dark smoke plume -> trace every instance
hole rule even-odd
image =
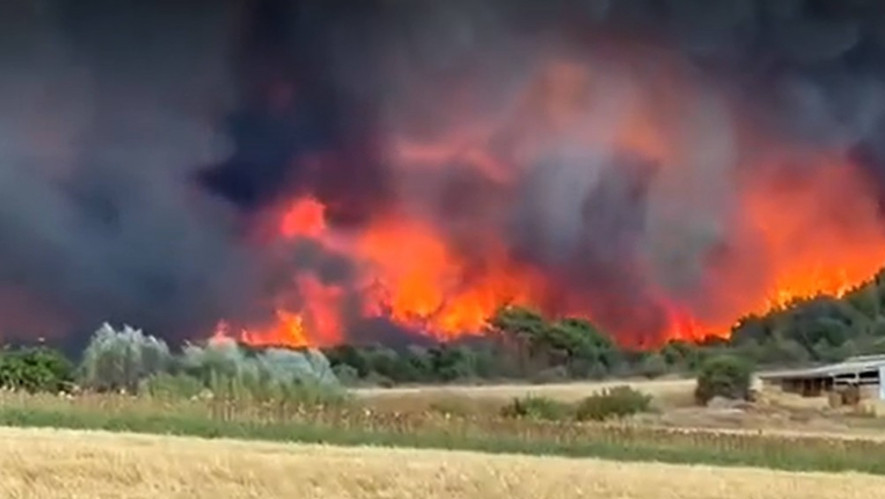
[[[14,0],[0,5],[2,78],[0,88],[0,312],[10,333],[49,334],[48,328],[88,331],[103,321],[128,322],[167,338],[203,336],[220,316],[243,320],[260,315],[270,273],[268,249],[248,244],[239,227],[282,198],[309,191],[328,204],[333,224],[358,225],[393,205],[428,208],[454,234],[504,230],[517,258],[536,263],[582,288],[587,304],[612,325],[643,311],[642,329],[660,319],[641,302],[648,282],[702,301],[698,264],[708,252],[721,249],[731,183],[742,161],[723,101],[738,102],[761,136],[853,152],[885,197],[885,4],[874,0],[559,0],[359,1],[201,1],[181,2]],[[529,79],[529,68],[547,56],[561,53],[604,66],[624,52],[639,54],[647,75],[654,75],[656,59],[678,58],[696,78],[696,105],[674,125],[693,147],[679,173],[610,151],[585,151],[574,140],[551,138],[521,174],[517,198],[458,170],[406,176],[389,164],[384,138],[405,129],[414,137],[437,137],[459,118],[449,116],[445,97],[469,80],[473,96],[461,105],[479,115],[494,116]],[[503,158],[521,143],[519,130],[493,138]],[[581,119],[603,121],[619,114],[615,98],[610,108],[596,109]],[[346,281],[348,273],[330,264],[329,279]],[[638,258],[649,263],[650,273],[634,270]],[[603,75],[611,89],[621,89],[615,75]]]

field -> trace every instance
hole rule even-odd
[[[380,400],[400,399],[410,397],[414,399],[452,396],[491,400],[507,400],[528,395],[544,396],[567,402],[573,402],[585,397],[590,393],[617,386],[628,385],[659,398],[675,398],[686,399],[690,397],[694,384],[694,379],[674,379],[559,383],[542,385],[514,384],[463,386],[368,388],[354,390],[358,396]]]
[[[796,413],[762,405],[746,410],[666,407],[666,402],[658,412],[611,423],[577,422],[567,418],[502,417],[500,410],[505,398],[459,397],[429,389],[423,392],[392,392],[383,397],[364,393],[354,400],[326,406],[306,406],[284,400],[255,401],[249,398],[174,399],[106,394],[83,394],[75,397],[13,393],[0,394],[0,424],[9,426],[105,430],[288,442],[468,450],[502,454],[553,455],[620,460],[761,467],[797,471],[859,471],[885,475],[885,440],[866,436],[881,431],[878,418],[820,414],[824,420],[845,426],[824,431],[800,420]],[[677,420],[662,425],[675,413]],[[684,424],[688,421],[701,421],[705,424]],[[731,421],[731,427],[721,423]]]
[[[233,391],[207,397],[84,393],[63,395],[0,391],[0,440],[3,444],[0,497],[145,497],[418,497],[487,497],[712,498],[725,497],[832,498],[869,497],[872,490],[885,486],[885,425],[874,415],[829,410],[819,401],[763,391],[763,396],[749,405],[701,408],[691,403],[692,380],[629,381],[634,388],[653,396],[653,411],[618,421],[579,421],[566,417],[506,416],[501,410],[517,398],[532,395],[570,407],[587,395],[628,382],[542,385],[462,386],[354,390],[351,398],[326,400],[273,398],[255,399],[251,392]]]
[[[693,396],[695,379],[672,378],[652,380],[638,379],[612,381],[545,384],[519,384],[405,387],[355,389],[354,394],[365,404],[379,410],[394,410],[408,412],[447,409],[458,413],[479,414],[495,411],[515,398],[530,396],[543,397],[566,403],[574,403],[591,394],[615,387],[626,385],[652,396],[657,412],[642,417],[644,423],[668,427],[764,431],[769,433],[830,435],[835,436],[858,435],[868,438],[885,438],[884,425],[874,418],[860,417],[850,413],[827,410],[828,405],[825,398],[809,398],[763,389],[757,380],[753,383],[765,399],[747,411],[713,410],[696,407]],[[871,416],[868,412],[860,416]]]
[[[876,497],[885,487],[885,478],[853,473],[832,474],[783,472],[744,468],[715,469],[703,466],[684,466],[653,463],[618,463],[591,459],[490,455],[465,452],[261,443],[58,430],[0,429],[3,451],[0,455],[0,493],[6,498],[193,498],[288,497],[311,498],[520,498],[569,497],[641,499],[708,499],[750,497],[757,499],[841,499]]]

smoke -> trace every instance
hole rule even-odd
[[[154,9],[132,2],[94,2],[73,7],[68,2],[10,2],[3,7],[3,81],[0,85],[2,143],[0,177],[0,282],[6,292],[27,296],[36,306],[25,311],[2,307],[4,319],[21,314],[12,324],[3,324],[5,334],[49,335],[92,328],[102,320],[129,321],[174,336],[205,334],[222,313],[246,313],[244,306],[258,294],[252,275],[257,255],[238,244],[227,208],[195,197],[187,182],[190,169],[226,154],[224,143],[214,131],[213,107],[225,106],[231,89],[224,46],[230,36],[220,3],[195,15],[189,8]],[[59,319],[46,325],[43,318],[55,316]]]
[[[569,293],[551,295],[547,306],[564,311],[589,311],[608,327],[639,337],[661,329],[661,295],[689,304],[702,316],[720,314],[724,298],[710,287],[710,255],[729,262],[740,187],[772,145],[803,151],[851,152],[885,196],[884,86],[885,10],[875,1],[608,0],[448,2],[189,2],[174,6],[130,1],[16,1],[4,4],[0,93],[0,289],[28,303],[24,317],[4,327],[42,330],[61,325],[86,332],[102,321],[125,321],[167,337],[202,337],[220,316],[244,321],[262,315],[284,269],[317,268],[324,283],[346,284],[353,280],[353,263],[309,245],[279,256],[276,249],[253,244],[243,234],[265,210],[294,195],[309,193],[322,201],[335,228],[361,227],[392,212],[405,211],[441,227],[466,255],[481,252],[487,233],[504,239],[511,258],[541,268]],[[404,152],[418,144],[458,144],[437,169]],[[4,299],[0,308],[10,321],[24,307]]]

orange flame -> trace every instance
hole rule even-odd
[[[346,257],[357,268],[357,290],[326,283],[313,273],[301,273],[292,280],[294,298],[275,304],[275,320],[263,327],[250,326],[236,334],[220,327],[219,336],[235,336],[252,345],[331,345],[345,340],[344,308],[348,292],[360,294],[363,317],[384,317],[409,329],[444,340],[482,332],[487,320],[503,305],[518,304],[571,312],[592,319],[586,310],[568,305],[550,307],[551,301],[568,294],[559,281],[537,269],[512,260],[503,242],[482,230],[473,230],[468,243],[459,240],[421,216],[419,211],[384,213],[363,227],[341,235],[326,219],[326,207],[317,199],[307,196],[291,200],[281,211],[277,235],[283,239],[308,238]],[[734,180],[736,200],[724,257],[706,265],[703,295],[681,299],[658,291],[652,304],[663,310],[663,325],[648,334],[660,340],[677,339],[696,341],[708,336],[726,337],[735,320],[746,313],[761,313],[794,299],[820,294],[842,295],[855,284],[872,276],[885,262],[885,231],[873,197],[850,162],[814,152],[802,151],[786,157],[803,159],[801,172],[787,175],[781,160],[744,169],[754,173]],[[497,186],[508,186],[520,173],[525,163],[564,142],[627,150],[677,172],[693,148],[702,147],[673,130],[671,116],[687,113],[679,89],[686,84],[671,74],[656,88],[625,89],[625,111],[604,121],[592,119],[609,100],[595,91],[596,76],[587,67],[573,63],[554,63],[543,67],[508,116],[458,128],[446,137],[421,143],[400,137],[391,140],[390,158],[404,173],[423,167],[437,172],[454,164],[467,165]]]
[[[324,284],[313,274],[301,274],[294,280],[294,286],[303,305],[292,311],[284,304],[277,305],[274,312],[275,320],[272,324],[262,327],[253,327],[241,329],[238,334],[232,334],[230,326],[225,320],[219,323],[213,335],[214,338],[234,337],[245,343],[256,346],[286,346],[290,347],[325,346],[337,344],[343,340],[343,333],[340,320],[344,290],[337,286]]]
[[[296,199],[285,212],[281,222],[280,233],[284,238],[304,237],[317,238],[321,236],[326,230],[325,207],[322,203],[311,197]]]
[[[885,236],[876,205],[866,186],[849,164],[802,165],[809,170],[803,173],[799,182],[793,180],[787,189],[772,182],[752,192],[747,201],[747,214],[761,233],[761,238],[767,250],[769,286],[772,291],[765,306],[780,306],[794,299],[820,294],[840,296],[862,281],[871,277],[885,262]]]
[[[514,266],[507,266],[501,254],[491,254],[483,268],[471,269],[451,251],[443,239],[428,226],[412,222],[394,224],[387,222],[370,228],[359,241],[359,253],[371,263],[368,280],[371,284],[367,294],[367,314],[379,316],[384,315],[403,325],[428,332],[441,339],[450,339],[460,334],[480,333],[486,321],[498,307],[508,303],[527,303],[532,279]]]

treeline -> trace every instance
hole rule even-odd
[[[814,363],[836,362],[855,355],[885,354],[885,271],[880,271],[874,278],[856,287],[840,298],[821,296],[795,301],[761,316],[751,316],[744,318],[734,327],[728,344],[745,356],[763,365],[800,365]]]
[[[696,345],[684,342],[672,342],[655,351],[636,351],[620,348],[610,337],[587,320],[576,318],[551,320],[527,308],[512,307],[500,310],[489,322],[489,329],[485,335],[465,337],[456,341],[431,347],[413,346],[399,347],[376,345],[364,346],[344,345],[323,350],[341,383],[388,386],[405,383],[424,383],[523,380],[544,383],[578,379],[599,379],[639,375],[653,378],[667,374],[695,371],[707,356],[725,351],[721,345]]]
[[[747,316],[736,323],[728,340],[712,339],[699,344],[673,341],[653,350],[636,351],[619,347],[610,336],[585,320],[577,318],[549,319],[529,309],[514,307],[502,309],[489,321],[487,334],[433,346],[344,345],[322,350],[253,349],[228,343],[185,345],[173,353],[163,341],[130,328],[117,331],[106,325],[98,330],[79,359],[70,360],[49,347],[0,349],[0,386],[35,391],[62,391],[71,387],[132,392],[174,390],[195,394],[204,389],[218,389],[220,383],[237,389],[276,390],[282,386],[333,385],[337,384],[385,386],[408,383],[450,383],[528,380],[540,383],[571,380],[637,376],[653,378],[671,374],[696,375],[707,359],[723,355],[742,358],[756,368],[796,366],[839,361],[854,355],[885,353],[885,272],[838,298],[822,296],[799,300],[761,316]]]
[[[839,361],[854,355],[885,353],[885,273],[880,273],[873,279],[855,288],[840,298],[817,296],[794,301],[760,316],[752,315],[737,321],[728,340],[712,338],[700,343],[672,341],[656,349],[638,351],[621,348],[605,333],[586,320],[575,318],[551,320],[529,309],[515,307],[503,309],[490,320],[488,334],[433,347],[339,346],[324,351],[338,377],[345,383],[383,385],[406,383],[460,382],[517,379],[542,382],[633,376],[653,378],[671,374],[695,375],[707,359],[723,355],[743,358],[757,368],[799,366]]]

